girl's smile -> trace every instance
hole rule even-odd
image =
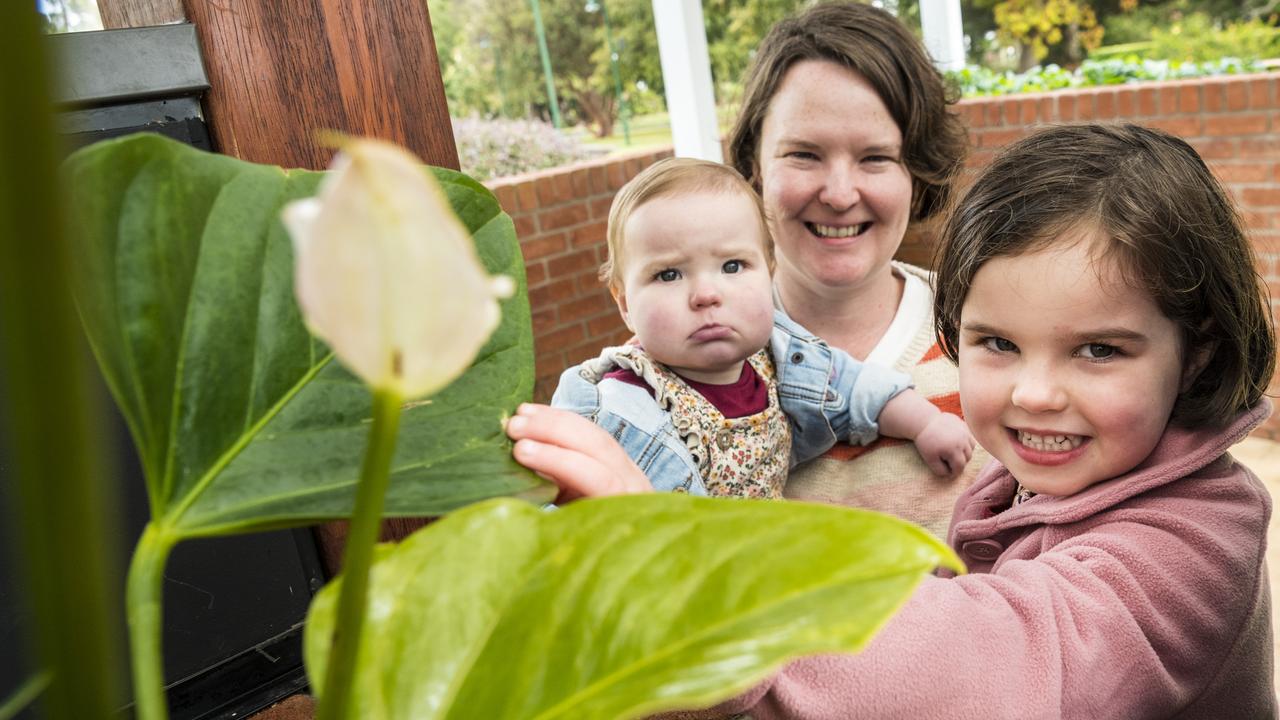
[[[1051,240],[1046,249],[988,260],[976,273],[961,311],[959,345],[960,394],[965,416],[979,442],[1029,490],[1050,495],[1068,495],[1131,470],[1150,454],[1166,427],[1183,378],[1182,335],[1146,292],[1129,284],[1114,263],[1095,251],[1103,244],[1091,234]]]

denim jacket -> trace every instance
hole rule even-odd
[[[776,367],[779,401],[793,431],[791,465],[817,457],[841,440],[853,444],[867,445],[878,437],[877,417],[887,401],[912,385],[907,374],[857,361],[843,351],[831,347],[776,309],[769,348]],[[550,404],[581,414],[610,432],[659,491],[681,491],[702,495],[707,493],[695,461],[676,431],[668,413],[661,408],[645,388],[614,380],[591,382],[583,376],[581,364],[563,372]],[[600,358],[607,359],[608,348]]]

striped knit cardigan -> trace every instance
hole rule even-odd
[[[784,493],[787,498],[870,509],[892,514],[923,526],[941,539],[945,538],[955,501],[991,457],[979,446],[973,457],[958,480],[944,482],[932,474],[909,441],[883,437],[864,447],[838,444],[821,457],[792,469]],[[893,368],[911,375],[916,391],[945,411],[963,417],[959,401],[957,368],[942,353],[937,343],[932,316],[927,312],[918,320],[915,335]],[[895,261],[894,268],[932,283],[931,272]]]

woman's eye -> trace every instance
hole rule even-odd
[[[786,157],[803,160],[816,160],[818,156],[814,153],[809,151],[791,151],[786,153]]]
[[[1014,343],[1003,338],[994,336],[981,339],[981,344],[989,350],[994,352],[1005,353],[1016,352],[1018,349]]]
[[[1115,346],[1099,343],[1092,343],[1081,346],[1079,353],[1081,356],[1091,360],[1102,360],[1109,359],[1117,355],[1119,351]]]
[[[739,260],[731,260],[724,263],[722,267],[722,271],[727,274],[735,274],[741,272],[743,269],[743,262]]]
[[[656,273],[654,277],[661,282],[673,282],[680,278],[680,271],[673,269],[666,269]]]

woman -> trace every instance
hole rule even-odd
[[[762,194],[776,244],[775,303],[802,326],[856,357],[911,373],[917,390],[945,410],[959,414],[956,369],[936,349],[927,271],[892,261],[910,221],[928,218],[941,209],[966,150],[966,135],[959,118],[949,113],[946,88],[918,41],[890,14],[866,4],[822,4],[775,25],[762,43],[748,76],[743,106],[730,140],[731,162]],[[958,482],[936,482],[913,448],[903,441],[882,439],[866,447],[838,446],[823,457],[792,470],[786,490],[788,497],[877,509],[911,520],[941,536],[945,532],[954,500],[989,456],[979,450]],[[552,446],[517,445],[517,458],[573,487],[572,474],[610,472],[620,489],[649,487],[631,464],[586,442],[597,434],[550,410],[530,409],[539,413],[536,437]],[[566,478],[520,454],[536,447]],[[516,422],[511,436],[527,439]]]
[[[892,261],[910,222],[926,219],[941,210],[967,149],[967,135],[959,118],[948,111],[948,91],[918,40],[889,13],[862,3],[822,4],[776,24],[764,39],[748,75],[743,105],[730,139],[730,161],[762,194],[776,245],[775,305],[818,336],[858,358],[910,373],[918,391],[947,411],[959,414],[956,370],[935,345],[928,272]],[[945,532],[955,498],[987,458],[985,453],[971,461],[959,483],[937,483],[910,444],[884,437],[868,447],[838,446],[825,456],[792,470],[786,490],[787,497],[877,509],[912,520],[941,535]]]

